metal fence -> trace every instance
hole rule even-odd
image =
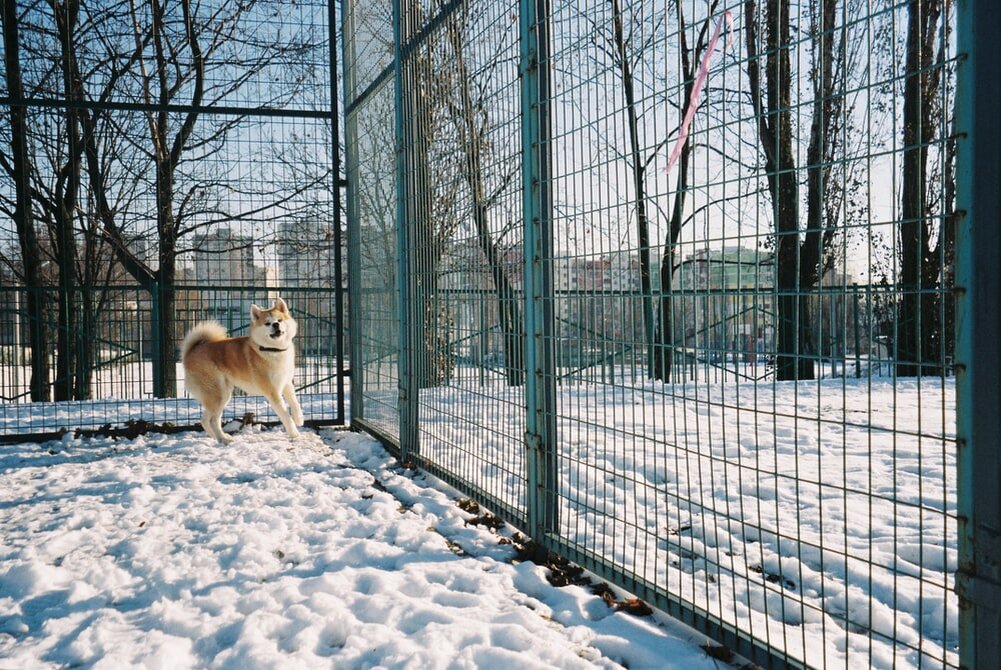
[[[197,427],[202,415],[201,405],[186,394],[178,350],[184,333],[198,322],[210,319],[222,323],[232,337],[247,335],[251,304],[270,306],[275,297],[283,297],[299,324],[295,385],[307,420],[313,425],[344,425],[346,375],[336,351],[341,321],[336,315],[336,289],[255,288],[188,285],[174,288],[175,335],[170,342],[161,342],[156,322],[156,301],[162,297],[162,289],[152,294],[138,286],[119,286],[79,291],[78,303],[91,302],[96,306],[92,318],[81,319],[72,330],[73,367],[64,373],[55,352],[49,358],[51,393],[66,392],[66,398],[57,402],[34,400],[31,393],[32,357],[28,325],[23,322],[26,289],[0,288],[0,301],[9,307],[9,335],[0,349],[0,388],[4,399],[0,409],[0,441],[48,438],[70,431],[115,432],[155,427],[171,429]],[[225,417],[243,421],[249,412],[257,423],[277,423],[277,417],[261,396],[248,396],[238,391],[226,410]],[[157,391],[165,385],[158,362],[169,356],[174,368],[173,393]],[[56,291],[41,292],[46,304],[58,304]],[[60,327],[54,318],[46,324],[51,333]]]
[[[316,424],[346,423],[345,298],[342,245],[337,48],[337,4],[324,1],[287,3],[253,0],[228,6],[211,3],[5,3],[3,18],[3,60],[0,78],[0,259],[0,439],[6,441],[76,430],[126,431],[136,424],[196,425],[200,410],[184,391],[178,348],[186,330],[200,320],[217,319],[234,335],[246,334],[252,302],[267,306],[281,295],[299,322],[297,385],[307,421]],[[276,420],[261,398],[236,397],[225,417]]]
[[[990,667],[999,656],[999,585],[998,420],[998,166],[997,13],[986,1],[820,2],[415,0],[288,3],[260,0],[215,6],[95,3],[4,4],[0,116],[0,440],[78,429],[126,430],[132,421],[192,423],[198,409],[181,396],[176,344],[191,322],[215,317],[239,335],[251,303],[284,296],[302,325],[299,379],[309,421],[343,422],[346,359],[352,366],[351,422],[394,444],[403,459],[445,479],[532,535],[542,549],[559,552],[768,667]],[[350,357],[343,347],[336,27],[341,20],[351,302]],[[231,405],[232,416],[268,411],[245,396]]]
[[[998,631],[990,632],[990,569],[999,562],[989,512],[973,525],[972,510],[995,493],[957,486],[957,452],[973,443],[957,431],[957,373],[962,391],[970,351],[955,349],[955,267],[976,241],[958,234],[970,201],[957,205],[956,174],[964,168],[962,112],[989,77],[969,65],[973,38],[955,27],[977,15],[976,3],[918,2],[629,2],[353,0],[344,4],[345,114],[352,313],[352,421],[397,447],[404,461],[429,469],[529,533],[543,549],[559,552],[767,667],[969,667],[996,662]],[[979,462],[996,478],[996,431],[980,433]],[[957,571],[980,595],[956,594]],[[982,344],[998,330],[973,321]],[[957,71],[966,73],[966,96],[957,100]],[[984,539],[976,566],[971,550],[978,529]]]

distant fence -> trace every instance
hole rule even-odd
[[[0,440],[7,441],[75,431],[119,431],[136,422],[196,427],[201,417],[201,406],[186,394],[179,352],[184,333],[199,321],[216,320],[225,326],[232,337],[248,334],[251,304],[270,306],[275,297],[282,296],[298,322],[296,387],[302,401],[305,419],[313,425],[344,425],[348,371],[338,352],[338,341],[344,338],[334,289],[263,288],[189,285],[174,288],[174,336],[169,342],[160,342],[154,298],[149,291],[136,287],[120,286],[78,291],[94,309],[89,314],[77,313],[70,339],[71,361],[60,360],[66,355],[57,345],[59,324],[54,317],[58,291],[38,292],[53,318],[48,324],[47,394],[44,399],[32,398],[32,346],[23,306],[27,294],[25,289],[0,288],[0,303],[8,317],[0,333]],[[241,420],[250,411],[257,421],[278,421],[263,398],[237,393],[224,416]],[[174,378],[166,381],[158,378],[165,358],[173,362]]]
[[[345,114],[352,313],[352,421],[397,447],[403,459],[437,474],[529,533],[543,549],[561,553],[767,667],[958,667],[999,644],[989,628],[990,586],[960,607],[956,577],[973,573],[967,538],[958,533],[982,492],[958,485],[957,378],[955,263],[971,247],[956,244],[963,208],[957,205],[957,108],[957,70],[968,56],[956,27],[977,10],[931,0],[877,6],[842,0],[818,2],[441,2],[352,0],[344,5]],[[999,554],[985,538],[980,563],[988,573]]]

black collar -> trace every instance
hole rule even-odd
[[[259,346],[259,351],[264,352],[284,352],[289,350],[287,349],[281,349],[273,347],[267,347]]]

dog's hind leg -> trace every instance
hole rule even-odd
[[[202,402],[205,409],[201,423],[208,434],[220,442],[225,444],[230,442],[234,439],[223,431],[221,420],[223,410],[230,399],[232,392],[232,388],[215,388],[203,395]]]
[[[234,438],[223,431],[221,419],[222,413],[221,407],[218,411],[212,413],[212,415],[203,417],[202,424],[210,434],[214,436],[220,443],[227,444],[232,442]]]
[[[293,384],[289,381],[285,386],[282,392],[284,398],[288,404],[290,411],[291,418],[296,426],[301,426],[305,423],[301,407],[296,397]]]
[[[221,411],[212,411],[206,410],[201,421],[202,426],[204,427],[207,433],[218,441],[225,444],[233,441],[233,438],[222,430],[221,421]]]

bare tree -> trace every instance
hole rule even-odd
[[[758,52],[757,19],[754,0],[746,0],[745,18],[747,30],[748,69],[748,87],[755,109],[761,146],[765,157],[765,169],[772,198],[776,235],[777,340],[776,375],[778,380],[809,379],[814,378],[813,361],[803,354],[809,353],[810,329],[805,315],[799,311],[799,198],[792,144],[791,105],[790,31],[789,0],[766,0],[766,15],[763,29],[765,40],[766,98],[761,100]]]
[[[50,237],[54,241],[55,261],[59,274],[59,288],[56,299],[57,307],[57,372],[55,382],[55,401],[77,398],[74,388],[77,351],[76,328],[78,295],[75,284],[78,259],[77,239],[74,230],[81,184],[81,159],[83,143],[80,134],[77,105],[83,100],[83,91],[76,59],[77,46],[76,37],[80,6],[79,0],[48,0],[54,20],[59,47],[58,62],[63,94],[69,104],[63,113],[64,150],[54,166],[54,181],[51,198],[42,200],[42,205],[48,205],[51,216]]]
[[[455,364],[450,345],[452,318],[449,301],[441,294],[441,269],[451,235],[457,223],[446,203],[440,200],[439,179],[436,173],[441,168],[432,152],[442,141],[447,122],[440,107],[439,87],[434,83],[442,74],[435,64],[443,48],[440,35],[428,35],[419,41],[407,63],[403,80],[408,190],[407,195],[407,248],[398,251],[408,255],[410,275],[407,279],[412,309],[409,336],[414,378],[418,388],[439,386],[450,380]],[[418,3],[405,3],[405,39],[412,39],[428,19],[428,12]],[[439,7],[442,3],[434,3],[431,8]]]
[[[27,37],[24,57],[30,64],[34,95],[67,102],[66,106],[54,108],[36,107],[33,121],[28,130],[32,155],[31,187],[35,219],[39,232],[39,256],[52,279],[55,309],[45,316],[54,323],[56,377],[53,384],[57,400],[89,398],[99,329],[107,325],[97,322],[96,312],[107,299],[107,284],[120,268],[109,256],[94,216],[90,216],[91,191],[80,166],[86,142],[88,110],[84,106],[84,70],[104,71],[103,66],[118,58],[91,44],[97,26],[112,20],[121,3],[105,4],[85,12],[79,1],[58,2],[51,0],[44,7],[49,11],[31,11],[21,17],[20,28]],[[78,61],[83,54],[89,62],[82,66]]]
[[[619,0],[610,0],[612,15],[612,44],[614,52],[614,60],[618,68],[625,102],[628,134],[628,159],[633,189],[633,202],[639,251],[640,287],[645,338],[648,354],[648,374],[654,375],[654,335],[655,329],[651,277],[651,250],[650,223],[647,209],[646,172],[650,165],[650,159],[642,154],[640,136],[640,123],[633,69],[634,56],[630,51],[624,25],[624,19]]]
[[[173,395],[175,384],[174,286],[178,257],[192,249],[181,241],[197,231],[225,221],[256,222],[284,211],[291,217],[304,208],[310,192],[329,179],[330,168],[293,181],[272,175],[265,190],[233,182],[212,158],[222,156],[229,165],[238,155],[230,141],[237,133],[253,133],[253,116],[241,112],[207,116],[204,110],[234,101],[246,108],[244,88],[280,68],[283,76],[280,84],[255,87],[256,105],[279,107],[298,96],[312,76],[302,56],[323,40],[300,25],[262,23],[259,16],[280,11],[270,0],[253,0],[232,6],[193,0],[158,0],[149,4],[126,0],[86,5],[78,0],[47,0],[19,18],[29,25],[35,94],[66,102],[65,107],[36,112],[37,122],[28,127],[23,106],[12,106],[11,154],[0,153],[0,164],[15,184],[20,178],[25,186],[3,205],[18,223],[21,260],[6,259],[28,288],[31,338],[38,366],[45,366],[50,357],[41,266],[46,259],[58,273],[56,399],[88,397],[99,326],[94,317],[107,295],[98,288],[119,279],[122,267],[153,296],[155,339],[163,345],[155,360],[156,395]],[[17,40],[16,3],[6,3],[4,23],[8,79],[13,100],[23,98],[21,69],[9,64],[21,58],[6,42]],[[32,396],[43,399],[49,373],[36,366],[33,372]],[[143,115],[118,105],[140,102]],[[117,261],[109,263],[109,248]]]
[[[492,146],[489,134],[495,128],[491,125],[488,86],[480,86],[478,94],[474,89],[479,81],[495,79],[498,70],[507,64],[503,58],[504,40],[496,44],[496,50],[488,56],[486,64],[477,70],[476,81],[468,66],[462,37],[469,14],[468,9],[447,23],[446,32],[454,64],[454,83],[455,97],[448,96],[450,115],[463,159],[462,172],[470,193],[470,204],[476,242],[486,261],[495,292],[497,310],[503,339],[505,376],[508,384],[514,386],[524,384],[524,325],[520,302],[504,258],[504,248],[489,223],[490,213],[517,173],[518,167],[513,161],[485,156]],[[492,186],[488,188],[487,162],[495,166]]]
[[[947,191],[935,196],[929,186],[929,148],[933,146],[944,113],[941,90],[949,43],[948,16],[951,0],[909,0],[907,11],[906,69],[903,97],[903,147],[901,217],[898,227],[900,246],[900,289],[902,293],[899,306],[896,345],[897,374],[901,376],[918,376],[924,374],[941,374],[945,362],[943,358],[950,348],[952,316],[951,297],[940,289],[949,285],[955,237],[951,219],[953,188],[950,174],[942,175]],[[946,139],[944,146],[946,171],[952,171],[954,147],[951,139]],[[936,208],[937,200],[944,205]]]
[[[643,340],[647,345],[647,374],[652,378],[665,381],[670,380],[674,351],[674,302],[673,289],[677,250],[682,231],[693,215],[685,210],[689,185],[689,167],[695,144],[684,142],[678,155],[672,211],[666,215],[653,209],[649,181],[656,159],[672,138],[666,136],[651,144],[645,141],[645,116],[653,109],[660,109],[667,101],[655,103],[652,107],[637,93],[647,83],[637,80],[636,71],[642,62],[656,54],[656,27],[668,24],[667,12],[646,15],[644,20],[652,22],[655,28],[646,37],[634,17],[622,9],[619,0],[609,0],[611,15],[610,29],[592,24],[593,34],[606,36],[607,46],[600,48],[616,69],[622,91],[626,124],[626,148],[621,157],[628,166],[632,191],[630,202],[633,212],[639,255],[640,310],[643,323]],[[681,63],[679,95],[674,105],[683,115],[692,95],[698,66],[709,45],[709,30],[719,5],[718,0],[711,0],[706,7],[706,16],[701,22],[694,44],[689,43],[689,21],[682,2],[673,2]],[[656,227],[658,216],[664,216],[666,227],[659,268],[659,295],[654,303],[651,227]]]
[[[835,94],[835,28],[837,0],[822,0],[812,25],[814,50],[813,67],[811,74],[813,105],[806,159],[807,163],[807,214],[806,229],[800,251],[800,287],[817,287],[824,270],[825,250],[829,249],[837,227],[837,207],[829,206],[838,199],[831,197],[831,168],[834,158],[833,150],[838,144],[842,102],[843,98]],[[844,51],[845,30],[841,30],[842,42],[840,52]]]
[[[674,353],[673,346],[674,328],[672,292],[676,250],[685,222],[685,206],[689,180],[689,164],[694,145],[687,141],[682,144],[677,160],[677,172],[672,209],[660,266],[661,296],[659,302],[657,329],[655,336],[654,355],[650,374],[652,378],[664,381],[670,381]],[[700,61],[707,47],[710,22],[718,6],[718,0],[712,0],[693,49],[688,46],[687,20],[684,14],[683,4],[680,0],[675,3],[683,82],[679,96],[678,107],[683,113],[691,98],[695,82],[696,66]]]
[[[101,167],[101,148],[94,143],[94,130],[104,114],[99,108],[87,120],[87,168],[104,231],[124,268],[153,296],[153,320],[161,350],[155,358],[155,395],[174,395],[176,384],[176,362],[175,293],[178,257],[187,250],[181,242],[187,235],[221,221],[247,221],[268,212],[278,203],[314,187],[314,183],[303,184],[296,193],[272,192],[266,204],[236,212],[225,211],[217,194],[230,188],[205,165],[207,157],[222,152],[229,137],[248,124],[243,113],[204,121],[205,110],[223,102],[264,71],[278,66],[290,56],[310,47],[309,36],[284,37],[275,34],[253,37],[241,32],[241,22],[267,3],[250,1],[231,6],[184,0],[159,0],[141,8],[133,2],[128,10],[134,43],[120,67],[114,70],[121,83],[117,93],[138,94],[144,105],[144,121],[147,144],[137,146],[152,165],[156,258],[148,261],[135,252],[135,239],[144,232],[129,228],[111,207],[106,171]],[[257,104],[278,106],[296,97],[296,88],[270,88],[273,97]],[[204,164],[181,170],[186,158],[201,158]],[[239,49],[245,49],[250,57],[236,56]],[[171,107],[183,109],[180,113],[171,111]]]
[[[31,368],[30,393],[32,401],[45,401],[50,399],[49,346],[45,295],[42,272],[40,246],[33,216],[30,179],[34,169],[28,142],[27,109],[23,104],[24,88],[20,58],[20,33],[18,27],[17,3],[12,0],[3,0],[3,27],[6,79],[7,89],[12,101],[10,107],[11,129],[11,152],[9,156],[0,154],[0,161],[5,172],[13,181],[15,193],[14,209],[6,212],[15,221],[21,258],[20,275],[26,290],[26,310],[31,348]]]
[[[780,380],[813,379],[815,375],[814,357],[816,346],[811,317],[811,296],[831,258],[830,247],[838,228],[837,203],[841,197],[830,177],[834,157],[839,148],[843,99],[836,93],[838,82],[835,78],[835,24],[837,0],[822,0],[813,25],[811,85],[812,116],[805,168],[807,174],[806,227],[801,230],[800,215],[799,169],[793,150],[794,131],[792,123],[794,72],[791,67],[790,0],[766,0],[764,22],[760,22],[754,0],[745,3],[748,91],[755,112],[759,141],[763,155],[775,223],[777,314],[777,335],[776,378]],[[764,34],[765,98],[761,96],[760,56],[758,52],[759,30]],[[841,27],[840,53],[845,51],[845,32]]]

